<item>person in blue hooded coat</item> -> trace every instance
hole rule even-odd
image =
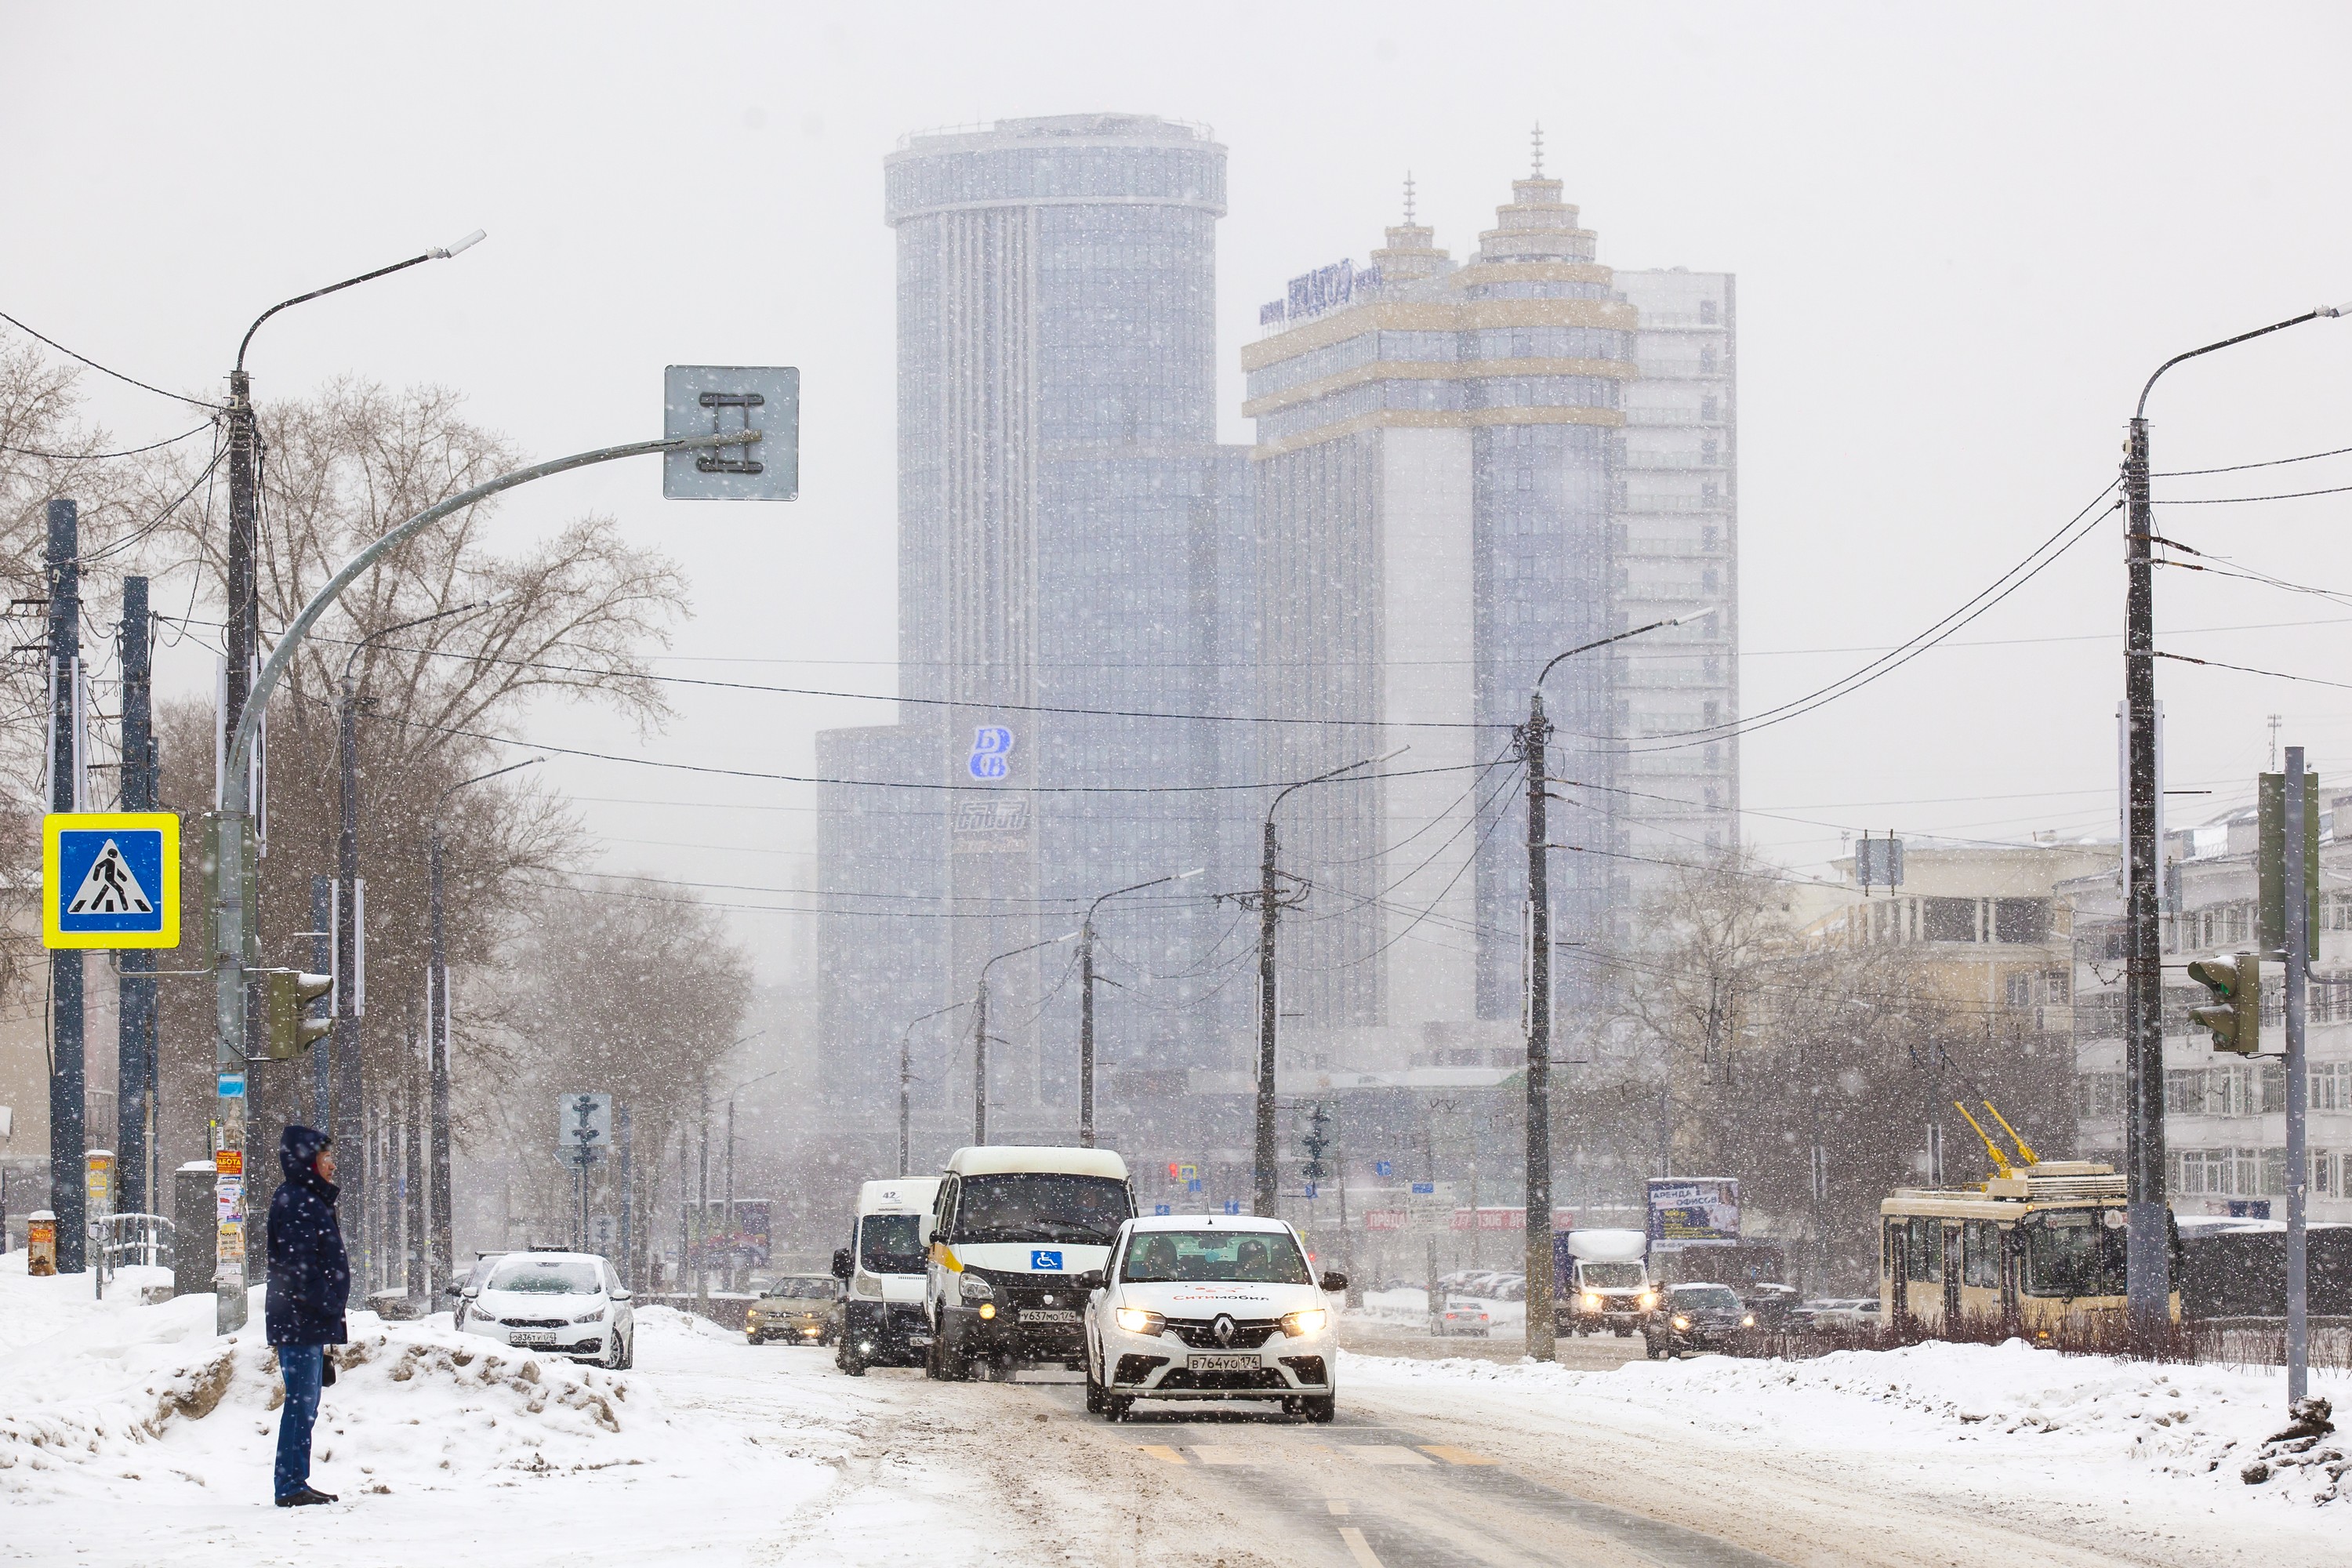
[[[285,1388],[274,1475],[275,1500],[278,1507],[307,1506],[338,1500],[309,1485],[311,1437],[320,1396],[327,1346],[347,1342],[345,1317],[352,1276],[335,1211],[337,1190],[331,1137],[315,1129],[289,1124],[282,1131],[279,1159],[285,1178],[272,1197],[268,1216],[268,1279],[265,1316],[268,1341],[277,1350]]]

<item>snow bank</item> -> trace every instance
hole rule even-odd
[[[1346,1380],[1360,1387],[1405,1388],[1422,1384],[1524,1395],[1569,1415],[1605,1403],[1622,1415],[1646,1415],[1685,1428],[1693,1424],[1745,1443],[1915,1463],[1931,1461],[2018,1472],[2002,1484],[2028,1486],[2063,1468],[2073,1491],[2103,1467],[2117,1480],[2158,1477],[2189,1492],[2212,1489],[2318,1505],[2352,1497],[2345,1432],[2272,1443],[2286,1427],[2284,1372],[2060,1355],[2014,1340],[1999,1346],[1927,1343],[1889,1352],[1847,1352],[1797,1363],[1709,1356],[1680,1362],[1633,1362],[1610,1371],[1578,1371],[1528,1362],[1417,1361],[1344,1355]],[[2352,1389],[2340,1374],[2314,1374],[2313,1390],[2347,1411]]]
[[[261,1290],[253,1292],[251,1328],[227,1339],[214,1335],[211,1297],[184,1297],[159,1305],[91,1301],[88,1276],[26,1279],[19,1252],[0,1258],[0,1495],[128,1497],[128,1483],[149,1483],[137,1495],[152,1501],[154,1481],[247,1491],[272,1455],[282,1392],[274,1352],[261,1341]],[[314,1444],[315,1477],[325,1489],[381,1493],[469,1484],[514,1485],[523,1477],[649,1464],[671,1449],[669,1422],[657,1395],[631,1377],[456,1333],[446,1315],[397,1324],[353,1312],[351,1343],[334,1350],[339,1382],[325,1393]],[[691,1332],[674,1313],[647,1310],[638,1331],[650,1339]]]

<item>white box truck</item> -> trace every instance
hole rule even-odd
[[[1556,1327],[1561,1333],[1590,1333],[1611,1330],[1620,1336],[1632,1336],[1656,1309],[1661,1296],[1646,1265],[1648,1239],[1643,1230],[1587,1228],[1572,1230],[1558,1238],[1556,1251]]]

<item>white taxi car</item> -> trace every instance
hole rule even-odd
[[[1336,1334],[1324,1293],[1346,1289],[1346,1277],[1333,1271],[1316,1280],[1297,1232],[1279,1219],[1233,1215],[1163,1215],[1128,1220],[1116,1234],[1107,1272],[1084,1279],[1091,1292],[1086,1320],[1087,1408],[1114,1421],[1126,1419],[1136,1398],[1180,1400],[1274,1400],[1311,1422],[1328,1423],[1336,1414]]]
[[[480,1284],[466,1286],[464,1331],[519,1348],[542,1349],[620,1370],[633,1365],[635,1332],[630,1292],[622,1287],[609,1263],[600,1256],[583,1253],[531,1250],[510,1252],[494,1259]]]

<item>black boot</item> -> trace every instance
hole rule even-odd
[[[276,1506],[283,1508],[332,1503],[340,1500],[335,1494],[329,1494],[306,1485],[301,1490],[289,1496],[276,1499]]]

